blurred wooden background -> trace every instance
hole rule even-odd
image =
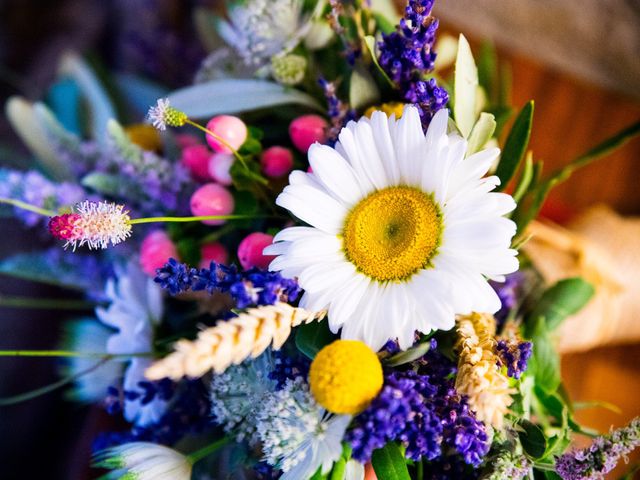
[[[529,56],[536,46],[522,47],[521,42],[505,43],[505,32],[493,31],[485,25],[479,25],[479,18],[467,10],[463,19],[461,4],[470,4],[465,1],[447,0],[440,6],[447,14],[441,23],[443,30],[455,35],[462,31],[471,41],[474,51],[478,52],[479,40],[491,37],[497,45],[500,59],[510,62],[513,74],[513,105],[519,108],[530,99],[535,99],[534,126],[530,146],[536,159],[544,160],[546,173],[558,169],[575,157],[640,118],[640,100],[613,90],[618,86],[618,91],[640,90],[640,77],[629,68],[625,81],[621,83],[609,82],[609,87],[603,87],[600,77],[576,78],[569,68],[562,70]],[[620,408],[621,414],[601,408],[584,409],[576,413],[581,423],[605,432],[614,427],[621,426],[640,414],[640,344],[624,346],[600,348],[587,352],[564,355],[562,359],[563,379],[572,398],[576,401],[606,401]],[[551,194],[549,202],[560,215],[576,213],[592,205],[606,203],[622,214],[640,215],[640,141],[636,139],[614,154],[576,173],[572,178]],[[595,33],[593,37],[572,39],[575,50],[586,49],[584,44],[591,44],[599,38]],[[614,479],[623,475],[630,466],[622,464],[606,478]],[[502,2],[476,1],[472,10]],[[640,460],[640,451],[630,457],[630,465]],[[632,59],[636,73],[640,60],[636,53]],[[588,444],[588,438],[578,438],[578,444]],[[504,25],[506,31],[514,25]]]

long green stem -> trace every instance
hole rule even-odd
[[[208,456],[221,448],[227,444],[231,440],[229,438],[225,437],[207,446],[188,455],[187,457],[191,464],[194,464],[200,460]]]
[[[237,159],[242,163],[243,167],[248,168],[243,157],[239,153],[236,149],[235,149],[226,141],[218,135],[210,130],[195,122],[187,118],[186,123],[194,127],[199,129],[212,137],[221,143],[230,150]]]
[[[37,207],[16,199],[4,198],[0,198],[0,203],[8,204],[17,207],[21,209],[30,211],[36,213],[40,215],[49,217],[56,216],[58,212]]]
[[[33,298],[29,297],[9,296],[0,295],[0,307],[20,308],[39,309],[83,310],[89,310],[95,308],[98,304],[94,302],[83,300]]]
[[[222,220],[245,219],[252,219],[257,217],[254,215],[214,215],[212,216],[203,216],[181,217],[152,217],[132,219],[128,222],[132,225],[148,223],[156,223],[160,222],[164,223],[175,222],[189,222],[213,220]]]
[[[138,357],[142,357],[153,356],[152,352],[135,353],[125,354],[110,354],[102,352],[83,352],[63,350],[0,350],[0,357],[62,357],[67,358],[71,357],[84,358],[97,358],[104,359]]]

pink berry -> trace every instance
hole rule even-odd
[[[232,184],[232,178],[230,173],[230,169],[235,159],[233,155],[222,153],[215,153],[208,159],[208,172],[211,177],[219,183],[223,185],[228,186]]]
[[[219,264],[226,264],[228,260],[228,252],[226,248],[219,242],[213,242],[201,246],[201,257],[200,268],[209,268],[210,264],[212,261]]]
[[[232,214],[234,207],[234,200],[232,195],[223,186],[213,183],[209,183],[202,186],[195,191],[191,197],[190,202],[191,213],[195,216],[224,215]],[[204,224],[211,225],[220,225],[226,222],[221,218],[220,220],[209,220],[203,221]]]
[[[316,142],[324,143],[326,140],[326,130],[328,126],[328,122],[323,118],[317,115],[311,114],[301,116],[293,120],[289,127],[289,134],[295,147],[302,152],[306,153],[311,145]]]
[[[266,269],[275,256],[264,255],[263,252],[264,248],[273,243],[273,236],[259,232],[253,232],[243,239],[238,248],[238,257],[241,265],[244,269],[248,269],[252,267],[256,267],[262,269]]]
[[[179,259],[177,248],[165,231],[159,230],[155,230],[148,234],[143,240],[140,249],[140,264],[144,272],[151,276],[155,276],[156,270],[161,267],[171,258]]]
[[[211,179],[208,168],[211,152],[205,145],[199,144],[197,145],[189,146],[183,149],[181,158],[181,162],[189,169],[194,179],[203,180]]]
[[[273,178],[279,178],[289,173],[293,167],[293,154],[289,149],[278,146],[273,146],[264,151],[261,157],[262,172],[268,177]]]
[[[246,125],[242,120],[235,116],[223,115],[212,118],[207,125],[207,129],[210,130],[236,150],[244,143],[247,138],[248,132]],[[220,153],[225,153],[229,154],[233,151],[211,135],[207,134],[205,139],[213,151]]]

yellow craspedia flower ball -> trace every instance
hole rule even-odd
[[[383,112],[388,116],[395,114],[396,120],[401,118],[403,110],[405,104],[400,102],[387,102],[389,103],[384,103],[378,106],[374,106],[370,107],[365,111],[364,115],[369,118],[371,118],[373,112],[379,110]]]
[[[145,124],[131,124],[133,125],[126,126],[124,130],[130,138],[131,142],[148,151],[159,151],[162,147],[161,140],[157,130],[153,126]]]
[[[360,341],[348,340],[337,340],[320,350],[311,365],[309,375],[310,389],[317,402],[330,412],[338,414],[349,414],[354,415],[363,411],[378,394],[383,386],[383,372],[381,364],[375,352],[364,343]]]

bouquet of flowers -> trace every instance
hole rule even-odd
[[[640,420],[604,435],[578,424],[562,382],[551,332],[592,298],[594,286],[577,276],[547,286],[522,250],[548,191],[578,169],[640,133],[637,123],[549,175],[528,149],[534,109],[533,101],[514,112],[492,48],[484,48],[476,61],[465,37],[436,39],[438,22],[432,14],[433,0],[410,0],[400,19],[386,2],[281,0],[247,0],[230,3],[224,17],[202,8],[195,17],[204,42],[217,34],[227,43],[205,57],[192,84],[172,92],[139,77],[115,74],[108,91],[93,69],[77,55],[65,56],[56,93],[62,101],[32,104],[16,97],[7,104],[7,116],[38,161],[31,170],[0,169],[0,198],[3,208],[57,243],[43,251],[18,254],[0,261],[0,271],[83,291],[85,314],[68,325],[64,346],[55,351],[3,351],[2,355],[62,356],[64,381],[77,402],[97,402],[129,424],[127,429],[102,433],[94,442],[95,467],[108,470],[104,478],[149,479],[227,478],[342,479],[540,478],[569,480],[601,477],[640,442]],[[572,434],[593,435],[590,448],[570,450]],[[148,105],[147,124],[130,123],[141,118]],[[125,104],[115,108],[113,89]]]

